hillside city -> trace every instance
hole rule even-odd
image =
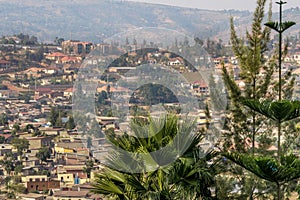
[[[89,147],[102,145],[103,151],[105,151],[104,139],[100,133],[95,133],[94,126],[100,126],[103,131],[110,129],[117,130],[116,118],[109,114],[109,93],[123,93],[124,88],[108,87],[110,80],[142,63],[160,63],[166,66],[172,66],[184,74],[187,79],[190,90],[200,98],[204,96],[209,96],[209,86],[199,76],[195,76],[181,57],[172,55],[155,47],[155,44],[149,45],[150,51],[141,56],[136,51],[132,50],[127,54],[136,62],[127,62],[119,66],[108,66],[108,73],[109,79],[99,80],[94,100],[100,104],[97,120],[87,125],[86,129],[88,137],[82,137],[78,131],[72,115],[72,98],[74,90],[73,85],[81,65],[87,55],[97,47],[101,49],[103,53],[114,58],[114,51],[119,52],[121,48],[107,44],[95,44],[87,42],[57,38],[53,44],[39,44],[34,36],[20,34],[13,36],[3,36],[1,40],[1,59],[0,63],[1,85],[0,95],[1,99],[1,132],[0,136],[1,142],[1,181],[2,189],[12,196],[16,195],[22,197],[37,199],[51,193],[54,199],[69,199],[74,197],[82,199],[101,199],[100,195],[93,195],[89,191],[95,173],[101,169],[101,161],[96,158],[96,154],[101,154],[101,150],[94,150]],[[213,41],[207,41],[206,48],[212,43],[216,43],[216,49],[207,49],[213,53],[208,55],[216,72],[220,71],[223,64],[227,68],[233,70],[236,83],[243,89],[245,83],[239,79],[239,63],[230,50],[230,46]],[[300,84],[300,35],[290,42],[291,51],[284,59],[283,69],[286,73],[291,69],[295,77],[296,89]],[[198,124],[204,126],[206,119],[202,117],[205,110],[198,110]],[[137,49],[139,44],[127,42],[126,48]],[[220,56],[220,51],[226,52],[227,56]],[[300,91],[295,89],[295,99]],[[172,105],[172,98],[168,104]],[[268,147],[274,150],[275,146]],[[176,48],[182,48],[181,44]],[[14,184],[10,184],[13,179]]]
[[[130,137],[132,133],[124,131],[129,129],[133,119],[143,124],[149,116],[160,116],[164,112],[151,110],[158,105],[178,116],[182,114],[180,107],[190,96],[177,90],[177,96],[164,86],[151,84],[136,88],[137,80],[142,76],[142,81],[153,74],[147,68],[163,68],[176,71],[184,77],[185,82],[175,81],[177,87],[191,94],[199,104],[188,112],[195,120],[197,132],[202,132],[213,126],[222,134],[229,135],[229,131],[221,126],[228,125],[225,101],[221,96],[227,94],[221,82],[224,71],[228,71],[235,85],[243,92],[247,93],[247,81],[239,59],[234,50],[234,44],[214,38],[200,39],[196,37],[193,44],[186,40],[174,40],[171,45],[163,48],[154,41],[139,40],[123,37],[123,43],[115,42],[108,43],[102,42],[97,43],[57,37],[50,43],[41,43],[36,36],[21,33],[13,35],[4,35],[0,40],[0,199],[69,200],[93,200],[108,199],[106,195],[93,192],[97,175],[105,169],[106,158],[112,145],[108,140],[125,136]],[[281,66],[283,77],[293,77],[292,89],[286,87],[282,90],[288,93],[291,89],[291,100],[300,100],[300,29],[298,35],[290,35],[283,40],[287,44]],[[260,138],[252,143],[252,138],[246,136],[240,143],[246,151],[264,146],[264,150],[271,155],[278,150],[278,145],[268,138]],[[227,144],[222,140],[224,136],[216,136],[213,132],[205,135],[199,146],[206,151],[214,147]],[[278,38],[275,34],[268,44],[268,51],[264,55],[264,60],[274,59],[271,54],[277,50]],[[297,137],[281,139],[294,145],[292,153],[299,157],[300,144],[299,133]],[[127,117],[116,112],[112,105],[120,109],[124,106],[129,109]],[[239,194],[241,189],[233,184],[233,188],[228,188],[231,194]],[[76,101],[83,102],[84,112],[77,111]],[[238,143],[228,143],[229,150],[239,149]],[[268,78],[272,81],[278,79],[278,70]],[[87,80],[97,86],[92,89],[83,83]],[[258,76],[263,76],[268,73],[267,69],[261,69]],[[295,179],[293,183],[300,193],[299,180]],[[295,188],[291,193],[291,199],[296,199],[297,193]],[[144,71],[137,73],[140,65],[146,66]],[[197,56],[197,49],[203,49],[204,53]],[[172,81],[177,78],[170,75],[166,80]],[[269,88],[266,95],[272,97],[273,94]],[[92,110],[87,109],[92,97]],[[295,126],[299,132],[300,124],[296,121]],[[226,173],[224,177],[231,181],[231,176]],[[192,56],[188,58],[183,57],[184,52]],[[224,157],[221,162],[227,164],[228,160]],[[212,189],[213,193],[218,193],[217,189]],[[207,70],[209,76],[203,77]],[[97,68],[88,69],[90,65]],[[266,125],[261,128],[267,131]],[[209,166],[212,161],[206,160]]]

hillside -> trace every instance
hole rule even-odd
[[[251,13],[247,11],[214,11],[176,7],[160,5],[131,2],[123,2],[108,0],[72,0],[68,1],[60,0],[41,0],[37,3],[33,0],[14,0],[8,1],[4,0],[0,0],[0,15],[1,19],[0,28],[2,35],[16,34],[20,32],[37,35],[39,40],[46,42],[53,41],[56,36],[60,37],[93,41],[97,41],[115,34],[128,30],[140,27],[160,27],[177,30],[177,31],[204,38],[217,36],[223,39],[228,39],[229,19],[231,15],[237,20],[236,24],[244,27],[251,22]],[[283,16],[287,16],[289,20],[296,20],[300,25],[300,13],[299,9],[291,9]],[[299,29],[299,25],[293,29]]]

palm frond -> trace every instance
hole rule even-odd
[[[95,182],[92,186],[93,186],[93,189],[91,190],[93,193],[102,194],[113,195],[120,196],[118,195],[123,195],[123,190],[121,186],[122,185],[124,186],[125,179],[121,173],[108,169],[107,173],[105,173],[105,175],[100,173],[96,175]]]

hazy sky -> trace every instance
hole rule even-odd
[[[227,9],[249,10],[253,11],[255,8],[256,4],[256,0],[129,0],[131,1],[135,1],[152,3],[163,4],[179,6],[186,7],[190,7],[204,9],[220,10]],[[300,6],[300,0],[285,0],[286,3],[283,8],[285,9],[287,8]],[[273,11],[279,10],[277,4],[275,5],[276,0],[273,0]],[[268,5],[270,1],[267,1]]]

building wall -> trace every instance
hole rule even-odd
[[[58,174],[58,180],[62,182],[65,182],[66,184],[70,183],[68,184],[74,184],[74,178],[73,174],[69,173],[65,174]]]
[[[36,181],[42,181],[42,180],[46,181],[47,179],[47,175],[32,175],[30,176],[25,176],[21,178],[22,182],[24,183]]]
[[[61,147],[55,146],[55,148],[54,148],[56,153],[74,153],[73,149],[70,149]]]
[[[91,200],[91,198],[81,197],[55,197],[54,195],[53,200]]]
[[[35,138],[31,139],[30,138],[28,139],[29,143],[29,149],[33,149],[42,148],[44,146],[50,146],[51,144],[51,138],[38,138],[40,139]]]
[[[51,189],[60,189],[60,181],[56,180],[52,180],[50,181],[41,181],[27,182],[27,190],[28,192],[39,191],[43,191]]]

